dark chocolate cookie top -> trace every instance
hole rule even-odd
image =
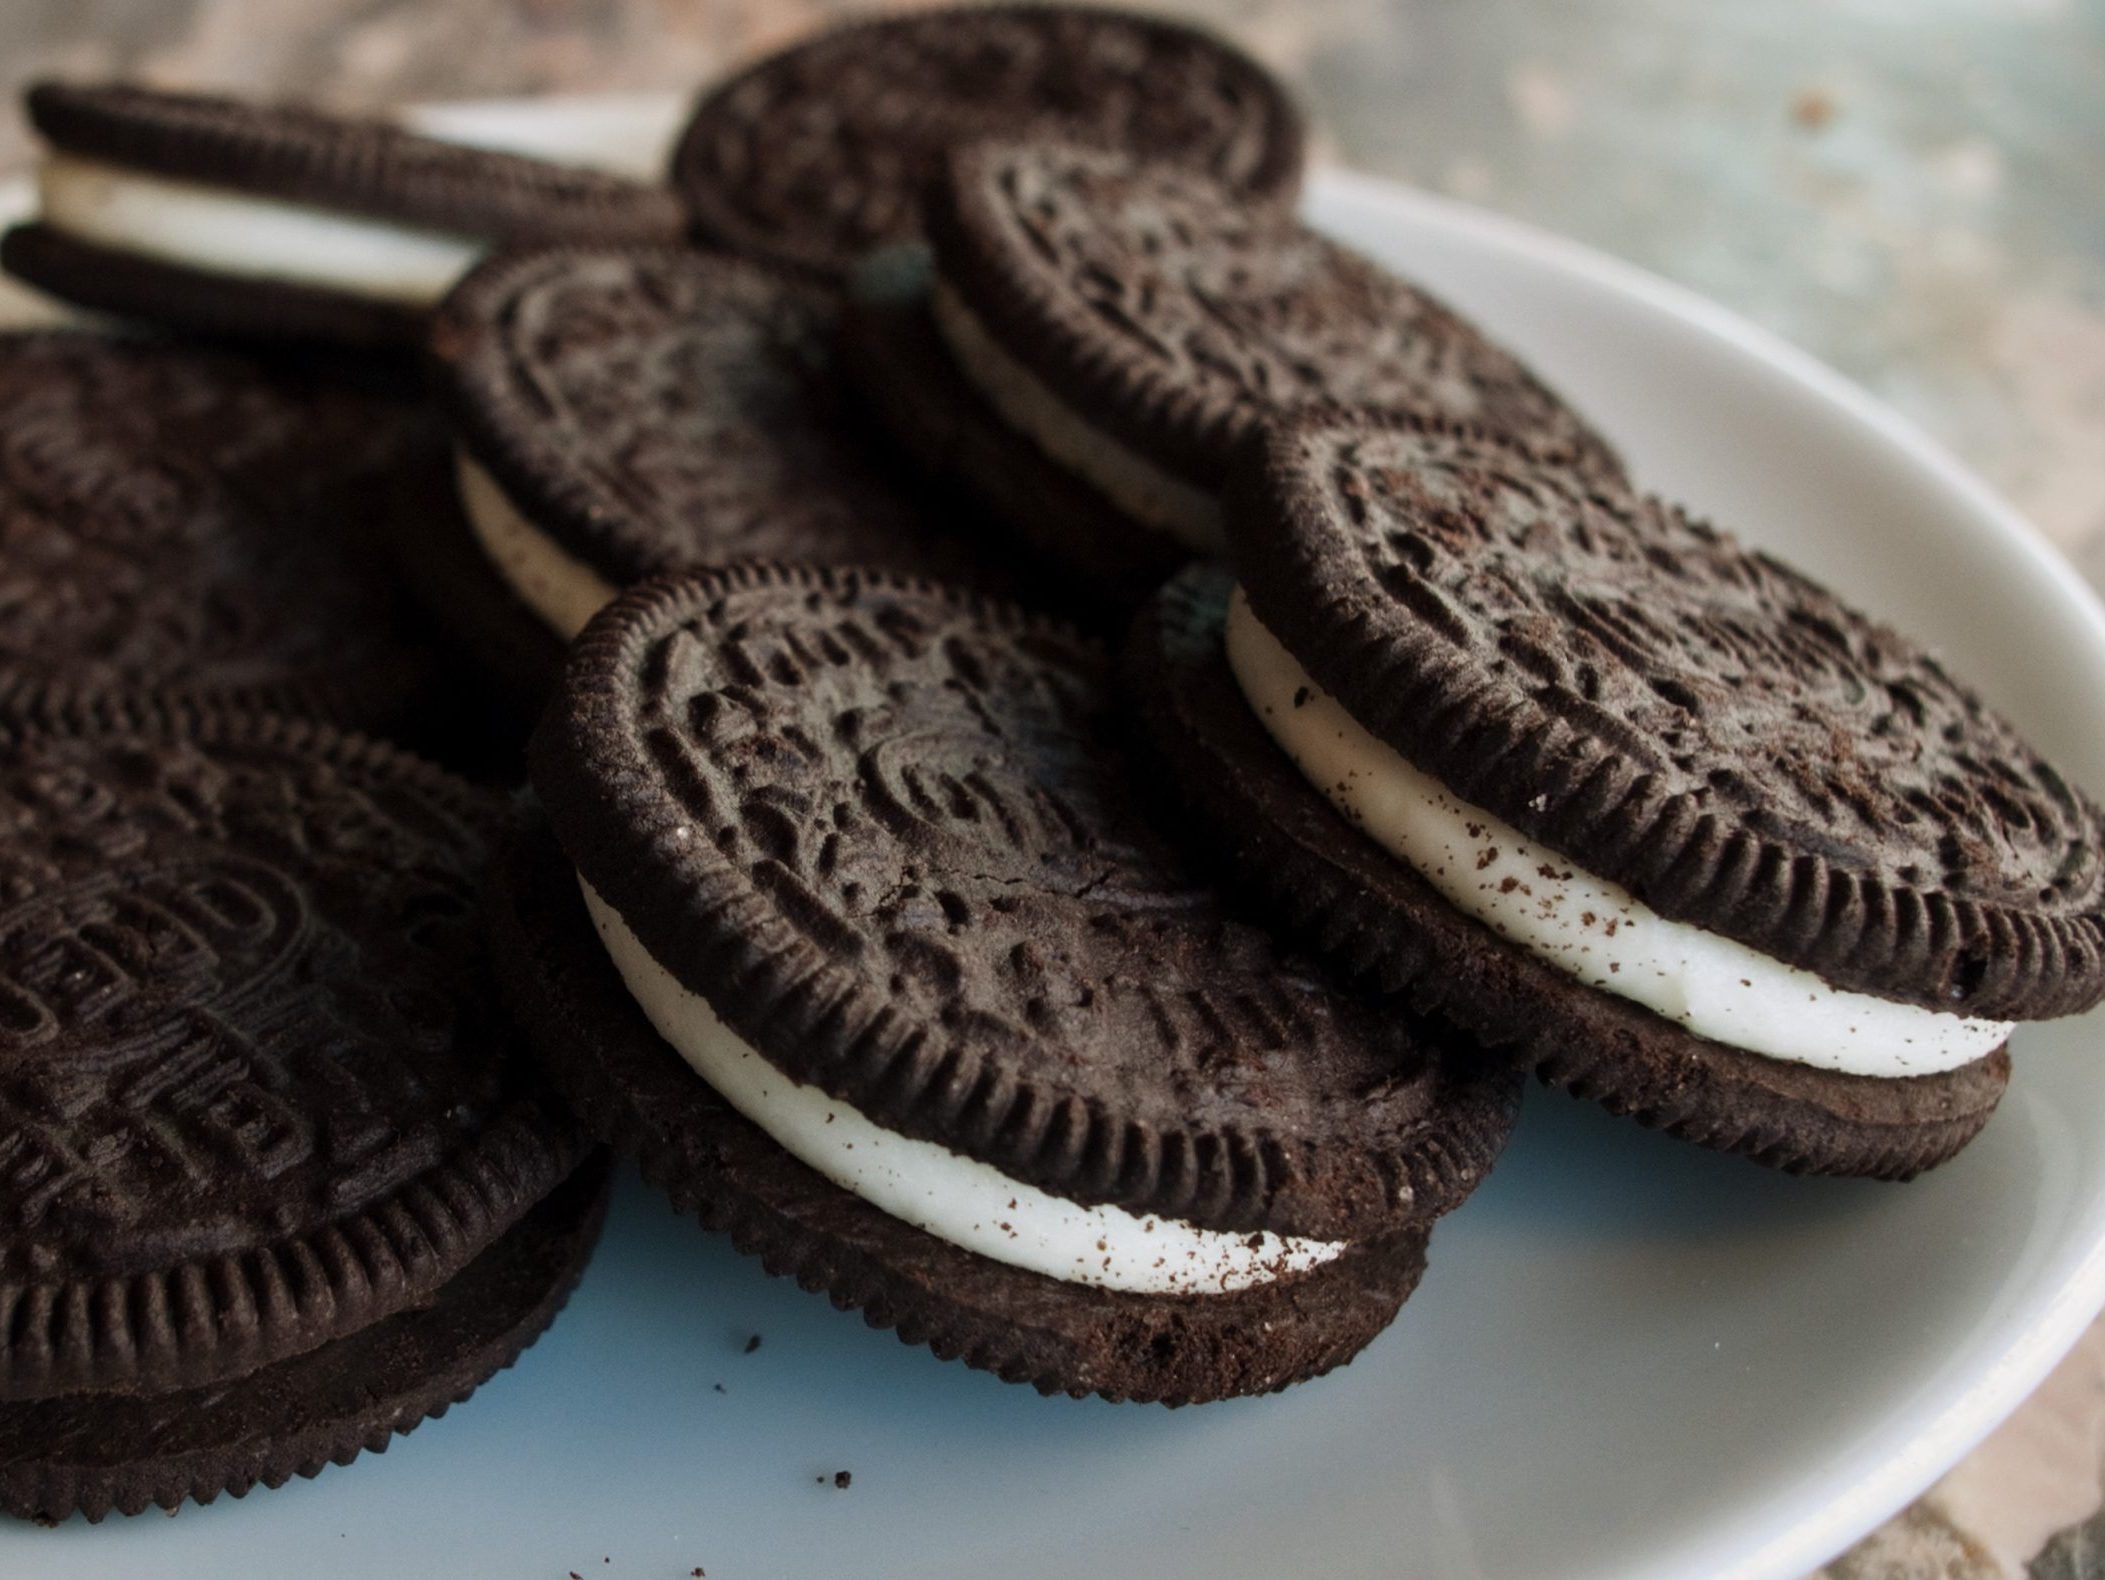
[[[665,968],[792,1078],[820,1087],[889,1128],[936,1142],[1052,1192],[1227,1228],[1354,1239],[1390,1234],[1454,1205],[1488,1167],[1508,1127],[1513,1093],[1504,1071],[1470,1074],[1470,1051],[1390,1005],[1350,996],[1237,917],[1147,822],[1116,739],[1106,653],[1070,628],[928,582],[848,571],[738,567],[638,588],[583,635],[533,751],[533,778],[568,856]]]
[[[671,248],[563,248],[500,257],[473,271],[443,306],[432,335],[442,390],[468,450],[532,522],[618,586],[655,574],[742,559],[880,564],[972,579],[989,575],[977,554],[877,464],[850,418],[831,358],[841,303],[833,292],[721,255]]]
[[[421,136],[386,121],[325,113],[311,108],[117,84],[89,85],[43,82],[29,89],[26,108],[38,133],[64,152],[171,178],[229,187],[273,198],[343,210],[492,241],[670,239],[682,229],[680,203],[670,190],[591,168],[561,164]]]
[[[93,1388],[152,1391],[233,1375],[360,1327],[436,1288],[558,1180],[576,1154],[567,1127],[552,1120],[485,988],[475,899],[499,808],[447,775],[380,745],[304,723],[218,716],[186,722],[140,716],[104,735],[0,735],[0,1243],[0,1399]]]
[[[385,507],[384,476],[423,435],[427,421],[411,404],[334,385],[291,368],[190,349],[71,332],[0,336],[0,717],[63,716],[116,696],[147,694],[260,705],[357,722],[381,722],[403,706],[423,669],[423,655],[405,626],[392,588],[366,540],[371,519]]]
[[[2074,1013],[2105,994],[2105,867],[2099,809],[1928,652],[1774,559],[1658,500],[1590,490],[1569,471],[1478,432],[1398,421],[1310,421],[1275,433],[1229,497],[1229,533],[1255,614],[1364,727],[1466,799],[1632,892],[1663,915],[1720,932],[1843,987],[1974,1016],[2015,1019]]]
[[[1299,187],[1303,136],[1301,118],[1281,87],[1261,66],[1219,38],[1181,23],[1096,8],[1022,5],[947,9],[857,23],[765,59],[711,92],[698,106],[676,150],[672,171],[702,236],[787,265],[838,275],[871,248],[916,236],[923,189],[946,149],[973,139],[1037,132],[1114,148],[1122,161],[1166,162],[1204,172],[1250,203],[1284,207]]]
[[[1429,294],[1285,215],[1251,207],[1203,180],[1073,145],[1016,142],[981,144],[955,153],[932,191],[927,219],[940,277],[1005,349],[1076,409],[1200,487],[1215,487],[1234,450],[1264,421],[1321,406],[1394,410],[1482,423],[1547,448],[1573,450],[1592,475],[1619,480],[1621,465],[1611,448],[1513,355]]]
[[[355,720],[380,719],[406,698],[423,664],[363,533],[381,495],[377,481],[422,431],[413,406],[331,385],[280,364],[75,332],[0,336],[0,717],[63,715],[113,696],[149,693],[258,704]]]

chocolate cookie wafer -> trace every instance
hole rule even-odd
[[[1514,1046],[1549,1079],[1692,1139],[1791,1169],[1904,1177],[1947,1158],[1985,1123],[2009,1076],[2005,1041],[2015,1022],[2081,1011],[2105,992],[2105,897],[2097,808],[1930,654],[1782,565],[1660,501],[1591,490],[1568,469],[1477,431],[1366,419],[1302,424],[1277,433],[1230,500],[1242,590],[1190,572],[1142,619],[1131,652],[1149,731],[1203,820],[1302,932],[1377,984],[1411,991],[1490,1042]]]
[[[1249,206],[1285,207],[1298,189],[1302,164],[1303,122],[1282,88],[1261,66],[1219,37],[1179,22],[1094,7],[1009,5],[948,8],[849,24],[764,59],[711,91],[699,103],[674,152],[673,176],[703,239],[791,267],[838,278],[868,250],[917,236],[924,186],[948,148],[983,138],[1036,132],[1109,147],[1128,163],[1168,163],[1207,174]]]
[[[393,749],[306,723],[222,714],[134,713],[91,735],[0,732],[0,1126],[11,1159],[0,1188],[0,1508],[41,1518],[135,1510],[310,1472],[441,1409],[530,1344],[576,1277],[596,1222],[597,1181],[549,1201],[582,1150],[488,992],[474,901],[500,805]]]
[[[584,1271],[605,1218],[607,1162],[595,1155],[450,1280],[438,1300],[406,1308],[355,1333],[261,1369],[232,1388],[220,1383],[158,1394],[74,1394],[10,1404],[0,1414],[0,1510],[49,1522],[77,1512],[90,1521],[242,1495],[387,1450],[394,1438],[442,1416],[520,1358],[555,1319]]]
[[[839,301],[829,290],[724,256],[671,248],[562,248],[502,256],[476,270],[445,302],[432,335],[439,386],[460,438],[461,495],[486,564],[558,640],[567,641],[618,590],[648,576],[741,559],[888,565],[999,585],[999,559],[902,487],[857,427],[831,368]]]
[[[43,83],[27,95],[30,120],[51,147],[39,171],[39,214],[0,243],[0,262],[31,284],[84,307],[201,333],[368,348],[413,348],[422,342],[428,310],[465,270],[492,247],[571,239],[671,239],[681,229],[678,200],[668,190],[600,171],[441,141],[380,120],[335,116],[304,107],[110,85]]]
[[[397,505],[386,478],[417,441],[419,418],[408,405],[278,363],[80,333],[0,335],[0,719],[73,717],[145,693],[217,706],[257,706],[373,725],[401,718],[418,698],[427,665],[374,553],[373,528]]]
[[[516,1008],[592,1130],[633,1153],[673,1197],[782,1271],[945,1353],[1047,1390],[1183,1403],[1276,1389],[1346,1360],[1385,1325],[1418,1277],[1427,1232],[1488,1170],[1513,1116],[1513,1079],[1395,1007],[1345,994],[1231,912],[1142,815],[1114,730],[1105,651],[1069,627],[923,581],[860,571],[736,567],[636,589],[582,636],[535,746],[533,769],[554,836],[529,839],[509,866],[496,952]]]

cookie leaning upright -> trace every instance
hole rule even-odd
[[[838,278],[871,249],[917,238],[924,187],[949,148],[986,137],[1036,133],[1115,148],[1127,161],[1161,162],[1204,173],[1249,206],[1290,205],[1301,178],[1303,133],[1301,117],[1275,78],[1228,42],[1187,24],[1091,6],[999,5],[948,8],[851,23],[766,58],[711,91],[700,101],[675,150],[671,171],[701,239],[783,265]]]
[[[1620,466],[1608,444],[1510,354],[1432,296],[1312,230],[1193,175],[1087,148],[1044,142],[987,142],[954,153],[928,194],[929,260],[875,259],[856,281],[851,360],[900,446],[987,503],[1045,560],[1121,580],[1130,598],[1141,596],[1182,559],[1224,549],[1218,492],[1238,450],[1264,422],[1322,406],[1398,411],[1476,421],[1572,452],[1592,475],[1619,480]]]
[[[90,735],[0,732],[0,1136],[0,1510],[45,1519],[142,1510],[317,1472],[443,1411],[532,1343],[574,1283],[597,1227],[599,1171],[565,1185],[582,1149],[490,995],[474,902],[501,805],[394,749],[310,724],[221,714],[165,715],[137,709]]]
[[[999,565],[903,488],[852,421],[831,360],[840,304],[834,291],[746,261],[676,247],[565,247],[503,255],[478,268],[444,301],[431,335],[437,385],[459,436],[461,493],[476,540],[512,600],[535,613],[556,648],[621,589],[648,576],[744,559],[877,564],[996,584]]]
[[[38,173],[39,217],[8,232],[0,256],[9,271],[74,304],[185,330],[254,339],[312,341],[357,348],[412,349],[421,342],[427,311],[462,273],[492,247],[545,241],[670,239],[680,231],[679,204],[668,190],[600,171],[424,137],[387,121],[327,114],[313,109],[127,86],[42,83],[26,96],[30,120],[50,146]]]
[[[1513,1119],[1515,1085],[1399,1010],[1342,992],[1238,918],[1145,820],[1116,735],[1106,652],[1071,628],[925,581],[856,571],[738,567],[637,588],[586,630],[534,745],[533,774],[551,825],[503,865],[496,953],[515,1006],[589,1130],[640,1156],[645,1176],[768,1264],[917,1342],[1042,1389],[1181,1403],[1273,1390],[1346,1361],[1385,1326],[1420,1274],[1428,1229],[1485,1174]]]
[[[1477,431],[1367,419],[1308,422],[1277,431],[1229,497],[1240,592],[1191,572],[1142,621],[1131,652],[1151,731],[1196,809],[1308,934],[1382,986],[1409,988],[1491,1042],[1517,1045],[1548,1079],[1691,1139],[1794,1169],[1904,1177],[1949,1157],[1985,1123],[2008,1078],[2011,1024],[2083,1011],[2105,994],[2105,859],[2099,810],[1931,655],[1786,567],[1660,501],[1588,485],[1568,469]]]
[[[373,727],[401,720],[425,689],[426,654],[407,630],[391,586],[374,561],[373,537],[388,516],[416,509],[394,482],[407,458],[423,444],[425,418],[409,405],[335,385],[296,368],[207,351],[68,331],[0,336],[0,720],[75,718],[147,694],[197,705],[263,707]]]

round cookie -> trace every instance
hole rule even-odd
[[[216,1385],[159,1395],[72,1395],[13,1405],[0,1414],[0,1512],[49,1523],[78,1512],[89,1521],[245,1494],[387,1449],[392,1438],[440,1416],[518,1360],[554,1320],[578,1282],[597,1240],[607,1205],[607,1166],[596,1156],[449,1281],[429,1304],[411,1307],[342,1339],[267,1367],[232,1390]]]
[[[1695,1139],[1795,1169],[1905,1177],[1950,1155],[1984,1124],[2009,1075],[2004,1044],[2014,1022],[2082,1010],[2105,988],[2096,809],[1931,656],[1797,574],[1659,501],[1598,489],[1564,466],[1478,430],[1368,417],[1313,419],[1277,430],[1228,495],[1241,590],[1192,572],[1161,599],[1133,637],[1131,681],[1172,778],[1252,883],[1271,893],[1304,934],[1381,987],[1411,990],[1489,1042],[1515,1046],[1549,1078]]]
[[[706,1227],[728,1233],[741,1252],[910,1343],[1043,1392],[1178,1404],[1269,1392],[1345,1364],[1389,1323],[1422,1276],[1428,1234],[1420,1229],[1350,1253],[1349,1266],[1234,1297],[1171,1298],[1100,1290],[1078,1299],[1071,1285],[968,1252],[883,1212],[802,1164],[714,1092],[644,1019],[593,932],[562,852],[543,828],[521,840],[498,874],[492,932],[511,1001],[534,1035],[553,1078],[590,1133],[637,1161],[646,1181]]]
[[[1987,1123],[2009,1080],[2008,1052],[1999,1051],[1953,1072],[1901,1079],[1871,1078],[1760,1057],[1690,1033],[1644,1007],[1580,985],[1450,904],[1425,878],[1372,841],[1317,791],[1266,731],[1229,669],[1221,642],[1233,576],[1216,566],[1192,566],[1165,587],[1137,619],[1125,661],[1136,724],[1202,835],[1297,937],[1372,987],[1401,993],[1531,1067],[1542,1080],[1676,1136],[1792,1171],[1905,1179],[1952,1156]]]
[[[1843,988],[1941,1012],[2014,1020],[2078,1013],[2105,997],[2105,827],[2099,810],[1931,654],[1772,558],[1660,501],[1595,493],[1569,471],[1480,434],[1397,421],[1314,421],[1275,435],[1246,475],[1229,515],[1238,571],[1256,617],[1370,733],[1467,801],[1627,889],[1661,916],[1719,933]]]
[[[106,709],[114,699],[150,694],[214,706],[264,707],[371,725],[401,717],[423,690],[426,661],[373,557],[370,536],[390,474],[416,442],[418,419],[405,403],[316,378],[292,366],[79,333],[53,332],[0,337],[0,718],[63,718]]]
[[[674,1194],[811,1284],[987,1368],[1072,1392],[1183,1402],[1279,1387],[1347,1358],[1387,1320],[1417,1277],[1423,1235],[1487,1170],[1513,1118],[1513,1079],[1394,1007],[1344,994],[1234,915],[1143,816],[1115,733],[1107,655],[1072,628],[927,582],[850,569],[739,567],[636,589],[582,636],[533,748],[533,774],[556,838],[515,864],[499,956],[521,1018],[596,1132],[642,1154]]]
[[[981,420],[1027,439],[1039,474],[1064,474],[1094,497],[1094,512],[1067,512],[1075,536],[1146,532],[1163,553],[1216,555],[1225,547],[1217,493],[1238,452],[1266,422],[1321,408],[1393,410],[1478,421],[1572,454],[1591,477],[1618,484],[1621,466],[1610,447],[1517,359],[1430,295],[1287,216],[1243,205],[1210,183],[1165,167],[1138,167],[1099,151],[1050,142],[980,143],[952,154],[930,195],[927,219],[933,263],[923,303],[955,378],[977,394]],[[879,382],[901,430],[956,400],[903,363]],[[991,497],[999,483],[980,472],[960,472],[963,485]],[[1042,540],[1039,524],[1017,529]]]
[[[5,733],[0,757],[0,1119],[12,1163],[0,1185],[0,1398],[9,1401],[4,1480],[26,1511],[56,1518],[55,1487],[28,1466],[64,1461],[90,1419],[143,1425],[197,1407],[255,1411],[289,1434],[315,1424],[282,1417],[279,1367],[364,1334],[400,1313],[448,1303],[455,1278],[498,1243],[573,1169],[580,1147],[488,992],[474,902],[500,804],[394,749],[296,720],[131,712],[92,734]],[[150,1464],[179,1440],[157,1433],[145,1441],[102,1440],[99,1464],[118,1481],[81,1481],[83,1499],[129,1501],[119,1470]],[[503,1347],[532,1313],[522,1305],[477,1341]],[[208,1491],[209,1433],[191,1465]],[[371,1378],[376,1397],[411,1378]]]
[[[525,605],[566,642],[615,591],[647,576],[741,559],[879,564],[998,585],[1003,573],[951,522],[901,491],[844,412],[830,356],[840,307],[832,292],[740,260],[673,248],[563,248],[501,256],[475,271],[445,302],[431,337],[440,390],[460,434],[463,501],[486,558]]]
[[[40,218],[8,234],[0,262],[32,284],[80,305],[196,332],[372,348],[410,349],[420,342],[428,309],[475,259],[494,247],[551,241],[672,239],[683,224],[672,192],[601,171],[442,141],[375,119],[336,116],[295,105],[254,103],[117,84],[89,86],[45,82],[29,90],[30,120],[51,147],[40,173]]]
[[[672,173],[700,237],[799,270],[839,277],[868,250],[917,236],[923,188],[948,148],[980,138],[1037,132],[1112,147],[1123,160],[1166,162],[1207,174],[1252,206],[1285,207],[1297,191],[1302,167],[1303,122],[1282,88],[1264,69],[1225,41],[1180,22],[1091,7],[1011,5],[944,9],[852,23],[765,59],[709,92],[698,105],[675,150]]]

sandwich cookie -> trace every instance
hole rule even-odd
[[[50,146],[38,173],[39,215],[0,242],[0,262],[29,283],[80,306],[190,331],[245,338],[314,341],[365,349],[409,349],[421,343],[429,309],[476,260],[495,247],[550,241],[671,239],[682,225],[672,192],[595,169],[554,163],[417,135],[381,120],[340,117],[305,108],[139,88],[43,83],[26,96],[29,118]]]
[[[216,706],[263,707],[373,726],[402,717],[424,691],[426,661],[371,553],[370,531],[388,507],[390,473],[415,442],[419,419],[404,403],[327,383],[282,364],[78,332],[0,335],[0,718],[66,718],[144,693]]]
[[[1169,163],[1204,174],[1234,193],[1242,205],[1289,207],[1301,180],[1304,134],[1300,115],[1273,76],[1225,40],[1181,23],[1091,7],[1018,5],[957,7],[849,24],[761,61],[704,96],[675,148],[672,174],[702,240],[836,279],[869,250],[917,236],[924,186],[948,148],[981,138],[1039,133],[1113,148],[1121,162]]]
[[[218,714],[155,717],[139,711],[93,736],[5,734],[0,752],[0,1157],[0,1509],[44,1520],[179,1504],[318,1471],[442,1411],[533,1342],[580,1273],[602,1209],[599,1171],[562,1188],[582,1150],[492,999],[474,911],[498,805],[394,749],[306,723]]]
[[[1196,813],[1304,936],[1378,987],[1406,990],[1493,1045],[1515,1048],[1545,1079],[1683,1137],[1791,1170],[1904,1178],[1950,1157],[1984,1125],[2008,1080],[2012,1023],[2082,1011],[2105,991],[2105,893],[2098,809],[1928,653],[1786,567],[1660,501],[1588,490],[1570,471],[1482,433],[1365,418],[1283,428],[1230,496],[1240,589],[1215,572],[1187,572],[1142,617],[1129,652],[1140,716]]]
[[[840,306],[833,292],[750,263],[685,249],[563,248],[502,256],[476,270],[444,304],[432,337],[439,388],[459,434],[459,491],[476,543],[515,603],[533,611],[547,632],[540,646],[558,651],[618,590],[646,577],[741,559],[876,564],[993,583],[999,576],[985,555],[903,491],[852,425],[830,361]]]
[[[1274,1390],[1347,1361],[1387,1323],[1420,1274],[1428,1229],[1483,1177],[1510,1127],[1517,1083],[1393,1006],[1345,994],[1234,915],[1143,819],[1114,730],[1105,652],[1069,627],[926,581],[852,570],[737,566],[635,589],[584,633],[534,743],[533,776],[553,832],[522,843],[496,907],[500,971],[521,1019],[591,1132],[640,1157],[646,1178],[777,1271],[936,1351],[1044,1390],[1180,1403]]]
[[[1429,295],[1283,215],[1251,207],[1201,179],[1082,148],[1042,143],[990,143],[954,153],[929,199],[930,264],[916,289],[910,264],[880,259],[858,281],[855,367],[898,444],[1002,513],[1033,551],[1102,574],[1108,555],[1134,560],[1136,536],[1160,566],[1224,550],[1218,491],[1237,451],[1265,421],[1321,406],[1396,410],[1475,420],[1569,452],[1590,477],[1621,479],[1614,452],[1515,358]]]

